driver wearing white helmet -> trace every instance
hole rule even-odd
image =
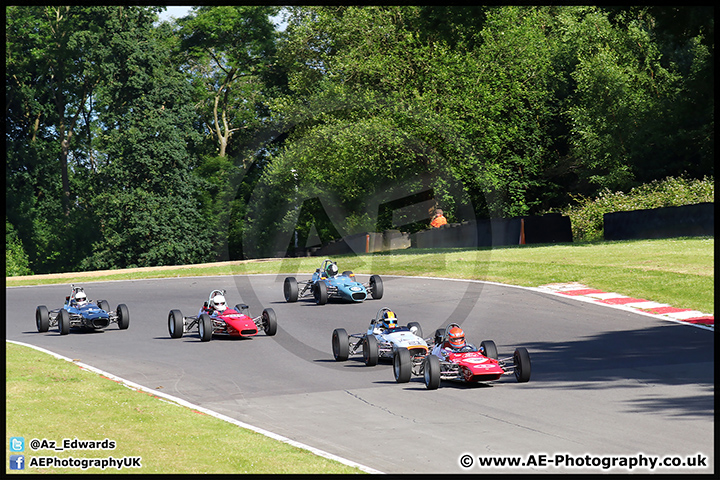
[[[219,294],[214,296],[211,300],[211,304],[210,305],[212,313],[220,313],[224,312],[227,308],[227,304],[224,295]]]
[[[328,278],[332,278],[336,276],[338,274],[339,270],[338,266],[334,261],[327,266],[326,270],[326,274]]]
[[[81,307],[87,304],[88,302],[86,294],[81,290],[76,293],[74,297],[75,303],[77,307]]]

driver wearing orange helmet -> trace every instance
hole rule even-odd
[[[477,351],[477,348],[473,345],[466,342],[464,331],[458,326],[453,326],[448,332],[446,341],[438,344],[432,349],[432,354],[438,356],[441,360],[446,360],[448,355],[452,353],[468,352]]]

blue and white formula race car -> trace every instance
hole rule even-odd
[[[58,309],[50,310],[42,304],[36,308],[36,323],[38,332],[47,332],[49,328],[57,326],[60,335],[65,335],[69,333],[71,327],[92,330],[98,330],[103,329],[112,323],[116,323],[121,330],[127,329],[129,325],[129,312],[126,304],[119,304],[115,311],[111,311],[109,303],[105,300],[99,300],[95,303],[88,300],[82,287],[71,285],[72,290],[71,295],[66,297],[64,306]]]
[[[369,295],[374,299],[381,299],[383,295],[383,284],[380,275],[371,275],[367,285],[357,282],[353,271],[345,271],[339,274],[338,264],[327,258],[316,271],[312,274],[312,278],[299,284],[294,277],[285,277],[283,289],[286,302],[295,302],[300,298],[308,297],[312,295],[318,305],[324,305],[331,299],[336,298],[351,302],[363,302]]]
[[[399,351],[403,351],[411,357],[419,356],[424,358],[429,352],[429,347],[427,343],[422,337],[422,328],[418,322],[408,322],[407,326],[399,326],[397,317],[394,312],[387,307],[383,307],[377,313],[375,318],[371,320],[368,330],[364,333],[348,335],[345,329],[339,328],[334,330],[332,336],[332,344],[333,354],[336,361],[346,361],[351,354],[355,354],[361,347],[364,362],[368,366],[375,366],[381,358],[393,359]]]

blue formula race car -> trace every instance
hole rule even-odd
[[[69,333],[71,327],[83,328],[89,330],[99,330],[108,326],[112,323],[116,323],[121,330],[127,329],[129,325],[129,312],[126,304],[119,304],[115,311],[111,311],[109,304],[106,300],[100,300],[95,303],[87,299],[82,287],[71,285],[72,290],[71,295],[67,296],[63,307],[55,310],[50,310],[44,305],[36,307],[36,323],[38,332],[47,332],[50,327],[57,326],[60,335],[65,335]]]
[[[340,275],[337,264],[327,258],[313,274],[311,279],[300,283],[293,277],[285,277],[283,289],[286,302],[295,302],[300,298],[313,296],[317,304],[322,305],[326,304],[329,299],[336,298],[352,302],[363,302],[369,295],[374,299],[381,299],[383,295],[383,284],[380,275],[371,275],[367,286],[355,280],[355,274],[351,271],[345,271]]]

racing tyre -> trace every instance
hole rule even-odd
[[[409,322],[406,327],[412,331],[413,328],[415,328],[415,335],[422,338],[423,337],[423,333],[421,325],[417,322]]]
[[[377,365],[379,356],[379,349],[376,337],[372,335],[366,335],[363,339],[363,359],[366,366],[373,366]]]
[[[348,277],[353,275],[353,271],[347,270],[348,271],[343,271],[342,274],[344,276],[348,276]]]
[[[518,382],[524,383],[529,381],[531,372],[531,363],[529,353],[525,347],[517,347],[513,356],[514,366],[514,373]]]
[[[485,340],[481,342],[481,347],[484,353],[483,353],[485,357],[490,358],[496,360],[498,359],[498,354],[496,344],[491,340]]]
[[[69,333],[70,323],[70,317],[68,311],[64,309],[60,309],[58,313],[57,320],[57,324],[60,335],[66,335]]]
[[[270,336],[274,336],[277,331],[277,325],[276,314],[272,308],[268,308],[263,310],[262,317],[264,330],[266,335]]]
[[[183,317],[181,311],[177,310],[171,310],[168,317],[168,327],[171,338],[182,338],[184,331],[184,324]]]
[[[398,349],[393,357],[393,373],[397,383],[406,383],[410,381],[412,370],[412,359],[410,353],[407,349],[403,348],[402,349]]]
[[[36,309],[36,323],[38,332],[43,333],[49,331],[49,312],[46,306],[38,306]]]
[[[431,390],[438,389],[440,382],[440,365],[438,357],[434,355],[429,355],[425,358],[423,367],[424,377],[424,382],[427,389]]]
[[[344,361],[348,359],[349,355],[349,348],[348,335],[346,331],[342,328],[338,328],[333,331],[332,338],[332,344],[333,354],[336,361]]]
[[[212,340],[212,334],[213,330],[212,319],[208,314],[201,314],[198,320],[198,329],[200,338],[202,342],[206,342]]]
[[[117,321],[119,329],[123,330],[129,328],[129,312],[128,307],[124,304],[119,304],[116,311],[117,315]]]
[[[384,291],[383,286],[382,278],[378,275],[372,275],[369,281],[369,285],[371,290],[371,294],[373,299],[382,299]]]
[[[444,340],[445,329],[443,328],[438,328],[440,329],[436,329],[434,336],[434,344],[441,344]]]
[[[317,305],[326,305],[328,298],[327,286],[325,282],[319,280],[314,286],[314,293]]]
[[[110,311],[110,306],[107,300],[100,300],[97,302],[97,306],[101,309],[109,313]]]
[[[284,281],[284,285],[283,287],[284,291],[284,295],[286,302],[296,302],[298,299],[298,285],[296,279],[293,277],[286,277]]]

